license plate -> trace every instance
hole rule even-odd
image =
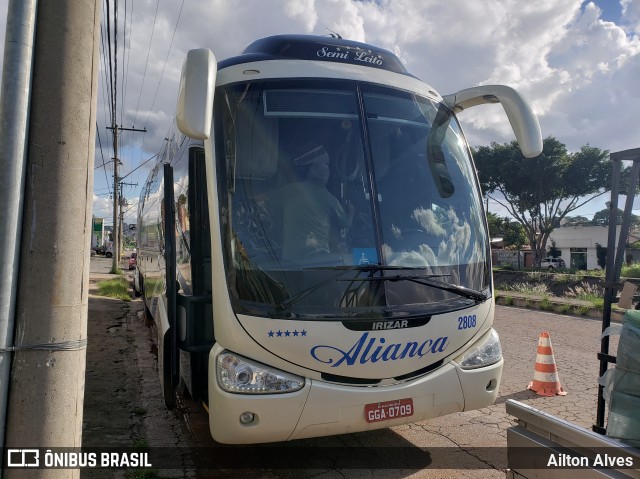
[[[364,408],[365,418],[366,422],[370,423],[377,422],[411,416],[413,415],[413,401],[410,397],[403,399],[376,403],[366,404]]]

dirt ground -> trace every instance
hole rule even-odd
[[[184,449],[184,454],[179,454],[175,470],[133,470],[83,469],[81,475],[82,479],[95,478],[153,478],[157,477],[188,478],[196,476],[189,466],[189,431],[185,430],[179,418],[184,412],[185,405],[172,412],[165,409],[159,386],[155,352],[142,317],[143,303],[137,298],[129,303],[96,295],[98,283],[115,275],[91,273],[88,320],[88,339],[83,430],[83,448],[156,448],[169,447],[176,450]]]

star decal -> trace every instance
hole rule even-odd
[[[305,330],[297,330],[299,329],[291,330],[288,329],[284,331],[282,330],[273,331],[275,330],[269,330],[266,335],[270,338],[279,338],[306,337],[309,333]]]

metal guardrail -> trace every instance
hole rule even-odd
[[[564,479],[572,472],[579,478],[640,478],[640,449],[634,448],[615,440],[586,429],[517,401],[507,399],[505,412],[517,418],[518,424],[507,430],[508,460],[509,469],[507,473],[508,478],[525,478]],[[553,453],[562,460],[566,460],[563,455],[568,453],[578,461],[580,457],[588,458],[588,463],[593,465],[593,458],[599,454],[605,454],[612,451],[620,451],[633,462],[634,468],[607,468],[571,466],[567,467],[550,467],[548,459]]]

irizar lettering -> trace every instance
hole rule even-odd
[[[408,320],[398,320],[396,321],[382,321],[373,323],[373,330],[382,330],[395,329],[404,328],[408,327]]]
[[[386,344],[386,338],[371,336],[366,331],[349,350],[343,350],[333,346],[325,345],[316,345],[310,351],[311,356],[317,361],[337,367],[343,364],[350,366],[361,364],[401,360],[406,358],[423,357],[429,354],[436,354],[444,352],[450,343],[448,337],[429,338],[422,341],[409,341],[405,343],[396,343]]]

